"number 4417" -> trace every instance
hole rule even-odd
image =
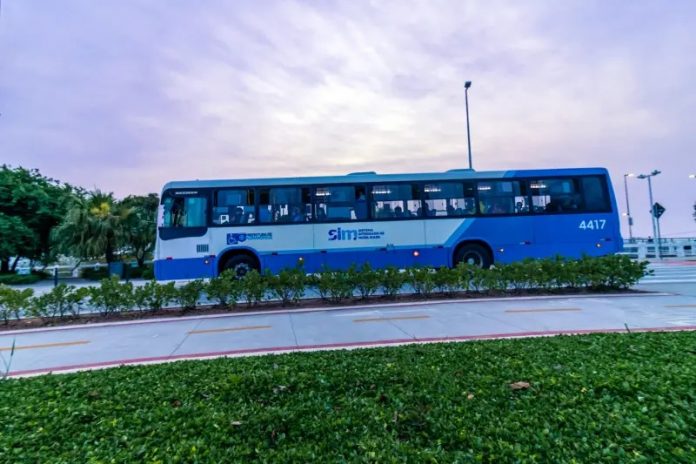
[[[606,224],[606,220],[602,219],[596,220],[585,220],[581,221],[579,225],[579,229],[599,230],[604,229]]]

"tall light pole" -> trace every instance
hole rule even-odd
[[[468,153],[469,169],[473,169],[472,162],[471,142],[470,135],[469,113],[468,104],[468,90],[471,86],[472,82],[470,81],[466,81],[464,86],[465,88],[465,101],[466,109],[467,131],[468,149]]]
[[[624,181],[625,193],[626,200],[627,218],[629,230],[629,239],[632,243],[633,239],[632,230],[633,221],[630,210],[629,197],[627,185],[627,178],[636,176],[633,173],[623,174]]]
[[[651,178],[662,173],[658,170],[654,170],[649,174],[642,174],[636,177],[639,179],[647,179],[648,181],[649,190],[650,212],[652,221],[653,229],[653,234],[657,242],[656,255],[661,260],[661,244],[659,224],[659,218],[655,217],[654,203],[653,198],[651,184]]]

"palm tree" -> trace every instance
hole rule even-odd
[[[156,218],[159,205],[159,196],[153,192],[145,196],[135,195],[128,196],[121,201],[120,205],[131,210],[125,229],[125,234],[124,245],[133,255],[137,261],[138,267],[143,268],[145,260],[148,254],[154,250],[156,235]]]
[[[94,191],[79,197],[71,206],[62,222],[54,231],[54,239],[64,253],[83,259],[95,258],[104,256],[107,263],[113,262],[117,251],[122,244],[125,231],[125,227],[132,210],[117,203],[114,198],[112,193],[104,193],[99,190]]]

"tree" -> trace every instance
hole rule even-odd
[[[19,257],[24,257],[34,260],[41,260],[46,263],[51,261],[54,255],[50,239],[52,229],[60,222],[74,194],[75,189],[69,185],[43,176],[36,170],[30,170],[23,168],[12,168],[3,164],[0,168],[0,236],[3,243],[0,244],[0,271],[5,272],[13,270]],[[10,264],[11,257],[16,259]]]
[[[104,257],[107,263],[114,262],[117,252],[125,244],[126,229],[132,210],[116,202],[112,193],[103,193],[99,189],[84,195],[77,197],[70,206],[64,219],[54,231],[54,238],[62,252],[83,259]]]
[[[159,205],[159,197],[156,193],[151,193],[146,196],[141,196],[131,195],[122,200],[120,204],[131,211],[125,229],[124,245],[130,249],[138,263],[138,267],[143,267],[147,254],[154,250],[156,235],[156,217]]]
[[[11,269],[10,260],[13,256],[16,259],[24,254],[28,250],[32,248],[32,244],[35,240],[35,233],[30,229],[17,217],[0,213],[0,237],[3,237],[0,241],[0,261],[2,264],[0,272],[8,273]]]

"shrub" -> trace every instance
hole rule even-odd
[[[485,273],[488,271],[471,264],[461,262],[457,265],[456,269],[460,277],[461,286],[465,292],[471,292],[469,291],[481,292],[484,288]]]
[[[360,269],[351,268],[354,273],[353,279],[355,284],[355,288],[358,292],[361,299],[366,299],[373,295],[376,292],[380,285],[380,275],[379,271],[373,270],[369,264],[370,263],[364,263]]]
[[[577,288],[580,281],[578,273],[577,260],[561,259],[561,262],[559,263],[556,278],[556,284],[558,288]]]
[[[577,270],[579,273],[582,286],[593,289],[599,289],[602,287],[604,280],[604,273],[599,259],[584,255],[581,259],[577,261]]]
[[[564,260],[560,257],[556,257],[554,258],[550,258],[535,260],[530,260],[525,262],[532,277],[531,281],[534,288],[545,290],[547,291],[553,288],[559,287],[562,280],[561,276],[564,270]]]
[[[248,307],[254,306],[265,299],[268,289],[268,281],[258,272],[252,269],[252,270],[248,272],[240,279],[241,283],[241,295]]]
[[[153,270],[151,265],[145,265],[141,267],[132,267],[128,266],[124,271],[126,275],[130,278],[137,278],[152,279]]]
[[[90,302],[93,307],[98,310],[99,314],[104,317],[116,312],[130,309],[133,302],[133,287],[131,283],[120,283],[118,276],[113,277],[100,280],[100,287],[89,287]]]
[[[141,286],[135,287],[133,293],[133,302],[138,309],[142,311],[147,309],[153,312],[158,311],[177,298],[177,290],[173,281],[166,284],[160,284],[153,280]]]
[[[433,276],[433,282],[438,291],[446,295],[451,296],[461,289],[461,281],[460,274],[456,268],[449,268],[444,266],[437,269]]]
[[[218,276],[210,280],[206,289],[206,292],[209,299],[216,301],[219,307],[236,306],[242,292],[242,282],[236,276],[233,270],[226,270]]]
[[[77,288],[74,286],[69,286],[63,283],[60,283],[50,291],[33,299],[32,306],[32,315],[43,318],[62,318],[68,315],[76,317],[80,315],[83,303],[87,300],[90,294],[90,289],[86,287]]]
[[[495,266],[485,270],[481,274],[481,288],[488,293],[496,294],[506,290],[507,288],[507,282],[504,275],[503,276],[502,266]]]
[[[380,281],[380,285],[383,290],[384,294],[387,298],[395,298],[406,282],[406,275],[398,269],[394,267],[388,267],[379,272]]]
[[[143,270],[141,277],[144,279],[154,279],[154,270],[153,266],[146,266]]]
[[[305,272],[299,267],[294,269],[287,269],[282,271],[276,275],[270,273],[266,273],[265,277],[272,295],[280,299],[283,306],[286,306],[291,303],[297,304],[305,293]]]
[[[432,268],[422,267],[411,267],[406,270],[405,275],[406,281],[412,288],[417,296],[428,297],[433,291],[436,285],[434,276],[435,272]]]
[[[405,283],[409,283],[417,296],[429,296],[435,289],[450,296],[459,290],[482,292],[518,291],[533,288],[549,291],[559,288],[587,288],[595,290],[623,289],[635,284],[649,272],[647,261],[637,262],[625,256],[610,255],[601,257],[584,256],[576,261],[557,257],[537,260],[529,259],[485,269],[462,263],[453,269],[443,267],[436,270],[422,267],[410,268],[403,272],[393,267],[374,271],[366,262],[360,269],[352,265],[347,271],[325,270],[317,274],[306,276],[302,269],[286,269],[276,275],[251,272],[241,279],[236,279],[231,271],[226,271],[206,284],[200,280],[192,281],[178,289],[171,282],[165,285],[152,281],[134,289],[130,283],[122,284],[117,277],[103,279],[99,287],[79,288],[61,284],[44,295],[31,299],[32,290],[18,291],[0,284],[0,315],[6,325],[12,317],[20,317],[28,313],[44,318],[79,316],[88,296],[91,305],[103,316],[135,306],[142,311],[147,310],[158,311],[175,299],[185,311],[195,308],[203,293],[223,307],[235,304],[241,297],[250,308],[270,295],[279,299],[284,306],[298,303],[309,286],[315,286],[323,300],[336,303],[352,298],[356,292],[364,299],[369,298],[381,287],[386,297],[393,298],[403,289]]]
[[[200,299],[202,294],[206,289],[206,284],[202,279],[197,279],[186,283],[177,289],[177,293],[176,297],[177,301],[183,310],[191,310],[196,308],[197,304]]]
[[[605,275],[603,285],[608,288],[617,289],[627,288],[637,283],[643,277],[649,273],[647,269],[648,261],[643,261],[639,262],[631,260],[629,257],[621,255],[608,255],[600,258],[601,267]]]
[[[333,303],[339,303],[343,300],[353,297],[355,289],[356,283],[351,273],[342,271],[325,269],[317,275],[318,279],[317,288],[322,299],[327,300]]]
[[[30,274],[23,275],[12,273],[0,274],[0,284],[11,285],[30,285],[36,283],[44,278],[41,273],[37,272],[33,272]]]
[[[514,262],[510,264],[495,266],[499,268],[500,276],[504,283],[504,288],[510,288],[515,291],[518,291],[530,288],[533,277],[533,259],[527,259],[523,261]]]
[[[31,299],[34,293],[33,289],[28,289],[16,290],[4,285],[0,284],[0,317],[6,326],[12,316],[19,320],[24,314],[24,313],[30,309]]]
[[[91,280],[101,280],[109,278],[109,272],[108,267],[104,266],[95,266],[93,267],[85,267],[80,270],[80,277],[84,279]]]

